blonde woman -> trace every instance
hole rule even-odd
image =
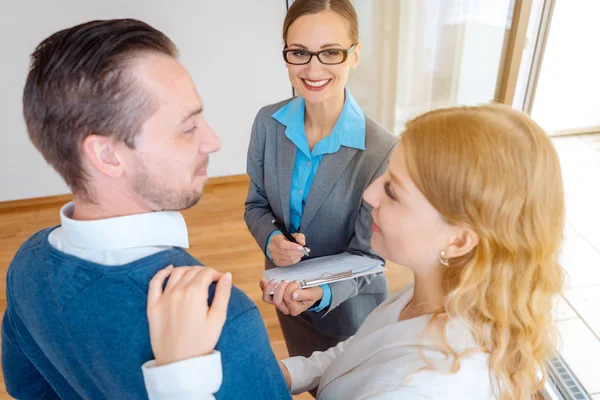
[[[384,175],[367,189],[363,198],[373,207],[372,248],[390,260],[410,268],[415,274],[414,284],[393,296],[375,310],[353,337],[324,352],[315,352],[310,358],[294,357],[282,361],[282,369],[293,394],[317,388],[318,399],[532,399],[546,375],[544,364],[552,350],[553,330],[551,319],[552,298],[561,290],[563,276],[557,260],[564,224],[564,200],[559,160],[549,138],[530,118],[503,105],[447,109],[430,112],[408,123]],[[295,290],[285,300],[292,303]],[[178,368],[187,368],[184,360]]]

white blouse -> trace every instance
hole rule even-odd
[[[459,371],[453,374],[448,373],[452,359],[446,360],[444,356],[431,341],[424,338],[422,333],[431,319],[430,314],[398,322],[400,313],[412,298],[412,285],[394,295],[371,313],[357,333],[351,338],[324,352],[315,352],[310,358],[294,357],[283,360],[290,373],[292,381],[292,393],[297,394],[318,387],[318,400],[343,399],[404,399],[408,400],[439,399],[494,399],[491,389],[488,355],[479,351],[464,357],[461,361]],[[457,352],[478,348],[464,320],[451,319],[446,326],[446,336],[451,347]],[[419,369],[426,366],[423,355],[439,369],[419,372]]]

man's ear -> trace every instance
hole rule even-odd
[[[116,150],[117,143],[110,136],[90,135],[83,140],[83,154],[87,161],[97,169],[101,173],[114,179],[122,175],[124,166],[119,154]]]

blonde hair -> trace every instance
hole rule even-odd
[[[500,105],[485,106],[443,109],[427,113],[409,122],[400,140],[410,176],[420,191],[449,223],[471,227],[479,236],[479,243],[469,254],[457,259],[451,259],[449,267],[442,267],[445,296],[444,311],[436,316],[459,317],[468,323],[479,346],[490,355],[489,364],[493,386],[499,399],[532,399],[546,377],[545,363],[551,355],[555,337],[551,313],[553,297],[562,289],[563,275],[557,258],[563,235],[565,212],[562,180],[558,156],[550,140],[543,130],[525,114]],[[468,353],[458,354],[446,345],[446,353],[455,356],[455,373],[460,359]]]

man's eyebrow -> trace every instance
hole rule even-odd
[[[183,125],[186,122],[191,118],[200,114],[203,112],[203,108],[201,105],[201,107],[194,110],[187,114],[180,123],[179,125]]]

